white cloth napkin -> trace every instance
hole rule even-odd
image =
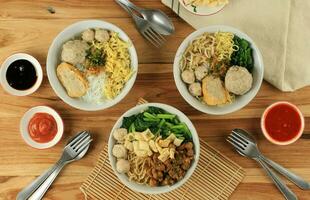
[[[310,0],[230,0],[229,4],[220,12],[211,16],[198,16],[189,12],[180,4],[178,0],[161,0],[165,5],[171,8],[182,18],[196,29],[210,25],[220,24],[221,25],[229,25],[237,28],[246,33],[255,41],[262,53],[265,66],[265,71],[264,78],[273,85],[283,91],[293,91],[305,86],[310,85],[310,67],[308,63],[310,63],[310,31]]]

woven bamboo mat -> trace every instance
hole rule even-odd
[[[124,186],[118,179],[111,168],[108,157],[108,149],[107,144],[104,149],[100,154],[99,159],[95,167],[84,183],[81,185],[80,189],[84,194],[86,199],[111,200],[227,200],[242,180],[245,174],[244,170],[238,165],[223,155],[205,142],[200,140],[201,149],[200,150],[200,158],[196,169],[191,178],[181,187],[171,192],[158,195],[147,195],[135,192]],[[139,100],[139,104],[148,102],[144,100]]]

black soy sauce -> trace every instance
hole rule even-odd
[[[27,60],[21,59],[22,60],[17,60],[10,64],[7,70],[6,74],[6,78],[10,86],[17,90],[26,90],[30,88],[35,84],[37,80],[37,76],[35,68],[31,62]]]

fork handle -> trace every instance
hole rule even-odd
[[[62,169],[65,165],[65,163],[61,165],[54,170],[51,174],[41,185],[33,194],[29,200],[41,200],[47,191],[58,175]]]
[[[16,200],[25,200],[29,198],[44,182],[56,169],[61,167],[61,169],[63,164],[64,166],[64,162],[62,162],[61,160],[59,161],[43,173],[38,177],[31,183],[20,192],[18,194],[16,198]]]
[[[277,187],[281,192],[284,196],[286,200],[298,200],[298,199],[295,194],[291,191],[279,177],[269,168],[267,164],[265,164],[262,160],[258,159],[255,160],[259,163],[261,163],[260,164],[266,172],[269,177],[270,177]]]
[[[134,10],[140,13],[141,15],[141,13],[143,10],[143,9],[137,6],[128,0],[119,0],[121,3]]]
[[[299,187],[304,190],[309,190],[310,188],[310,184],[306,181],[304,180],[299,176],[275,162],[262,155],[260,157],[262,160],[263,161],[269,165],[274,169],[280,173],[291,181]]]
[[[130,7],[129,7],[120,0],[114,0],[126,11],[134,18],[140,17],[138,16],[132,11]]]

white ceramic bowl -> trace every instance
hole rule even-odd
[[[1,67],[0,78],[1,84],[4,90],[10,94],[17,96],[25,96],[33,93],[39,88],[41,84],[43,79],[43,75],[42,68],[39,62],[32,56],[28,54],[22,53],[18,53],[10,56],[4,61]],[[21,60],[22,59],[26,60],[30,62],[31,62],[34,67],[36,71],[37,79],[35,84],[30,88],[26,90],[17,90],[11,87],[7,81],[6,76],[7,71],[9,66],[15,61],[17,60]]]
[[[263,80],[264,66],[262,56],[258,48],[254,42],[249,36],[235,28],[227,26],[220,25],[216,25],[199,29],[188,36],[182,43],[178,49],[174,61],[173,72],[176,85],[179,91],[182,96],[191,106],[200,111],[209,114],[218,115],[222,115],[226,114],[231,113],[240,109],[247,105],[256,95],[259,90]],[[180,60],[185,50],[190,43],[199,36],[206,32],[210,32],[212,33],[218,31],[231,32],[241,38],[245,39],[250,42],[253,50],[254,63],[254,67],[252,72],[253,78],[253,84],[251,90],[245,94],[241,96],[237,96],[233,103],[221,106],[209,106],[201,102],[194,97],[190,94],[186,85],[181,78],[181,71],[179,66]]]
[[[124,98],[128,93],[132,87],[135,81],[137,75],[138,67],[138,60],[136,51],[131,41],[124,31],[112,24],[104,21],[96,20],[89,20],[85,21],[81,21],[73,24],[64,29],[61,33],[59,33],[52,43],[49,49],[47,59],[47,73],[49,81],[53,89],[58,96],[65,102],[71,106],[81,110],[89,111],[93,111],[102,110],[110,107],[116,104]],[[120,38],[130,43],[129,51],[131,59],[131,66],[134,72],[134,73],[130,79],[126,84],[121,93],[117,97],[112,100],[107,100],[101,104],[89,103],[84,101],[77,98],[72,98],[68,96],[66,91],[62,85],[57,77],[56,72],[56,67],[60,64],[62,45],[69,40],[78,35],[88,28],[101,28],[111,30],[118,33]]]
[[[59,142],[62,137],[64,130],[64,124],[61,117],[60,116],[55,110],[47,106],[38,106],[30,109],[24,114],[20,122],[20,130],[22,137],[26,143],[32,147],[39,149],[44,149],[49,148],[55,145]],[[39,143],[33,140],[32,139],[29,134],[28,129],[28,125],[31,119],[36,113],[45,113],[49,114],[53,116],[57,124],[57,128],[58,130],[54,138],[54,139],[49,142],[45,143]]]
[[[118,119],[113,128],[110,134],[108,145],[108,149],[109,159],[112,167],[115,173],[121,182],[129,188],[135,191],[147,194],[157,194],[169,192],[179,187],[185,183],[189,179],[193,173],[198,163],[200,152],[200,147],[199,138],[195,128],[191,122],[182,112],[171,106],[165,104],[155,103],[146,103],[148,104],[139,105],[134,107],[130,109],[126,112]],[[112,154],[112,149],[116,141],[115,140],[112,135],[113,131],[121,126],[123,117],[130,116],[139,113],[147,108],[149,106],[153,106],[161,108],[171,113],[175,114],[179,117],[180,121],[185,122],[192,134],[194,146],[195,153],[195,157],[193,162],[190,168],[187,172],[184,178],[171,186],[164,186],[152,187],[145,185],[138,184],[134,182],[130,182],[127,175],[118,173],[116,170],[116,158]]]
[[[193,14],[200,16],[208,16],[213,15],[223,10],[226,5],[214,6],[215,7],[207,6],[194,6],[191,4],[187,4],[186,5],[185,0],[179,0],[179,2],[185,9]]]

